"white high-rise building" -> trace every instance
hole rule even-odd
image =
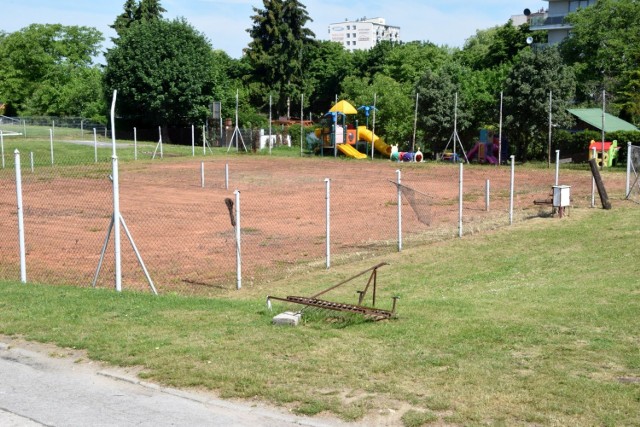
[[[375,46],[378,42],[386,40],[393,42],[400,42],[400,27],[387,25],[384,18],[373,18],[369,19],[364,17],[360,19],[352,21],[347,20],[329,25],[329,36],[330,40],[342,44],[344,48],[351,51],[356,50],[366,50]]]

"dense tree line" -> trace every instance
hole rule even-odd
[[[5,114],[77,116],[98,119],[104,115],[105,107],[102,96],[96,96],[102,92],[102,72],[92,61],[99,52],[100,45],[103,39],[101,33],[93,28],[70,26],[33,24],[21,30],[10,34],[0,33],[0,102],[6,103]]]
[[[566,109],[570,106],[599,106],[602,90],[606,91],[609,112],[640,124],[640,2],[632,0],[599,0],[595,5],[572,14],[568,18],[574,27],[572,36],[557,47],[541,49],[526,43],[528,36],[541,43],[547,35],[507,23],[501,26],[478,31],[460,49],[424,42],[380,43],[370,50],[349,52],[336,43],[318,40],[306,26],[311,20],[303,4],[296,0],[264,0],[261,8],[253,7],[252,27],[247,29],[252,39],[240,60],[212,48],[213,43],[184,20],[166,20],[159,0],[125,0],[123,13],[115,17],[113,46],[105,54],[106,65],[101,67],[92,62],[99,52],[102,35],[94,28],[53,25],[33,25],[12,34],[0,33],[0,101],[7,102],[8,114],[35,115],[73,115],[104,120],[112,90],[119,89],[118,115],[142,126],[178,126],[206,120],[212,100],[222,101],[223,111],[233,111],[238,94],[240,122],[263,126],[268,120],[269,100],[275,117],[303,110],[316,118],[324,114],[338,97],[361,106],[377,106],[376,132],[405,149],[412,143],[414,111],[418,100],[416,143],[425,150],[441,150],[451,136],[457,114],[457,129],[462,141],[471,141],[481,128],[495,129],[498,123],[500,98],[503,94],[504,134],[510,139],[513,152],[521,159],[541,158],[546,154],[549,97],[551,93],[554,127],[569,128],[572,124]]]

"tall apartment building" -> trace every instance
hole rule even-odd
[[[587,7],[595,4],[598,0],[546,0],[549,4],[547,12],[547,17],[541,22],[532,22],[530,29],[533,31],[547,30],[548,34],[548,44],[553,45],[559,43],[569,36],[572,26],[564,21],[569,13],[577,11],[578,9]]]
[[[352,21],[346,20],[341,22],[330,24],[328,30],[330,40],[342,44],[344,48],[351,51],[356,50],[366,50],[375,46],[378,42],[386,40],[396,42],[400,42],[400,27],[396,26],[387,25],[384,18],[373,18],[369,19],[364,17],[360,19]]]

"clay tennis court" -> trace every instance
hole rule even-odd
[[[331,266],[398,250],[398,190],[395,184],[400,169],[402,184],[415,191],[416,205],[423,213],[422,222],[405,196],[402,203],[402,226],[403,248],[427,245],[434,241],[458,236],[459,165],[444,163],[398,163],[380,159],[376,161],[326,158],[286,158],[247,154],[196,159],[182,158],[120,163],[120,212],[158,291],[208,295],[237,287],[236,238],[225,199],[236,200],[235,190],[239,191],[241,220],[242,286],[264,286],[290,273],[326,267],[327,178],[329,181]],[[113,211],[111,164],[44,168],[23,174],[24,217],[28,282],[92,286]],[[483,232],[509,224],[510,166],[466,165],[463,177],[463,233]],[[0,179],[0,216],[1,242],[0,279],[20,280],[15,180],[13,170],[5,170]],[[517,166],[515,173],[514,220],[549,214],[552,207],[535,206],[533,200],[549,198],[555,175],[554,169]],[[148,290],[148,284],[125,232],[121,233],[123,289]],[[591,201],[591,177],[586,164],[583,170],[561,170],[561,183],[572,186],[573,208],[589,208]],[[112,231],[97,282],[98,287],[113,287],[114,256]],[[624,174],[606,172],[605,181],[611,197],[624,192]],[[490,211],[486,211],[486,180],[490,181]]]

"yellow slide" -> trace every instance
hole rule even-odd
[[[366,126],[358,126],[358,134],[360,138],[368,142],[373,142],[375,149],[386,156],[386,157],[390,157],[391,153],[391,147],[387,144],[380,138],[374,134],[372,131],[367,129]]]
[[[350,157],[358,159],[363,159],[367,158],[367,155],[360,152],[350,145],[345,143],[344,143],[336,145],[338,150],[339,150],[347,156]]]

